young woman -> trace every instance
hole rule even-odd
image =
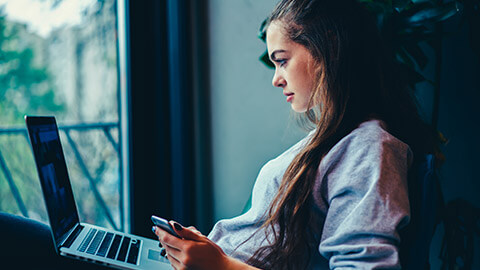
[[[400,268],[400,231],[409,224],[410,212],[408,189],[409,176],[423,155],[434,151],[434,134],[419,118],[415,104],[391,63],[390,52],[385,49],[379,36],[374,18],[355,0],[282,0],[271,14],[265,27],[268,54],[276,69],[272,84],[280,88],[294,111],[305,115],[316,127],[308,136],[262,168],[253,189],[252,208],[243,215],[217,223],[207,238],[192,227],[186,228],[174,222],[170,222],[182,239],[176,238],[158,228],[153,228],[165,250],[174,269],[289,269]]]

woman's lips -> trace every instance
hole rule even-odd
[[[284,94],[287,98],[286,100],[287,102],[291,102],[293,98],[294,93],[284,92]]]

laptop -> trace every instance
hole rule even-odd
[[[63,152],[55,117],[43,117],[25,116],[27,127],[47,210],[55,249],[59,255],[82,260],[121,269],[172,269],[167,259],[161,256],[158,241],[89,224],[80,222]]]

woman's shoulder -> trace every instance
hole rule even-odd
[[[345,137],[346,138],[360,140],[371,143],[387,141],[394,141],[403,144],[407,145],[395,137],[390,133],[389,134],[388,128],[384,121],[377,119],[371,119],[361,123],[358,127]]]
[[[407,144],[397,138],[389,132],[387,126],[384,121],[377,119],[372,119],[361,123],[359,126],[338,142],[336,146],[340,147],[359,148],[367,148],[377,146],[385,146],[387,145],[399,148],[410,148]]]
[[[413,156],[413,155],[408,145],[390,133],[389,132],[386,124],[382,120],[372,119],[361,123],[356,129],[355,129],[343,138],[330,150],[322,161],[322,163],[334,163],[340,160],[346,160],[355,159],[357,162],[369,160],[377,160],[382,156],[389,156],[391,155],[403,157],[409,165]]]
[[[362,123],[334,146],[321,161],[318,173],[319,186],[315,189],[327,188],[323,192],[319,191],[318,194],[328,194],[327,198],[333,198],[336,194],[340,194],[346,190],[354,190],[359,193],[366,192],[368,188],[376,186],[390,186],[394,185],[403,186],[406,182],[408,170],[411,165],[413,159],[413,155],[408,145],[389,133],[387,128],[384,122],[380,120],[370,120]],[[325,183],[323,179],[328,179]]]

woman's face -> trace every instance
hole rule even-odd
[[[290,102],[293,110],[300,113],[307,111],[309,102],[315,83],[315,62],[313,57],[309,51],[304,46],[290,40],[286,34],[282,23],[278,21],[273,21],[269,26],[267,30],[267,35],[266,39],[269,57],[275,66],[275,73],[272,82],[273,86],[282,88],[287,102]]]

